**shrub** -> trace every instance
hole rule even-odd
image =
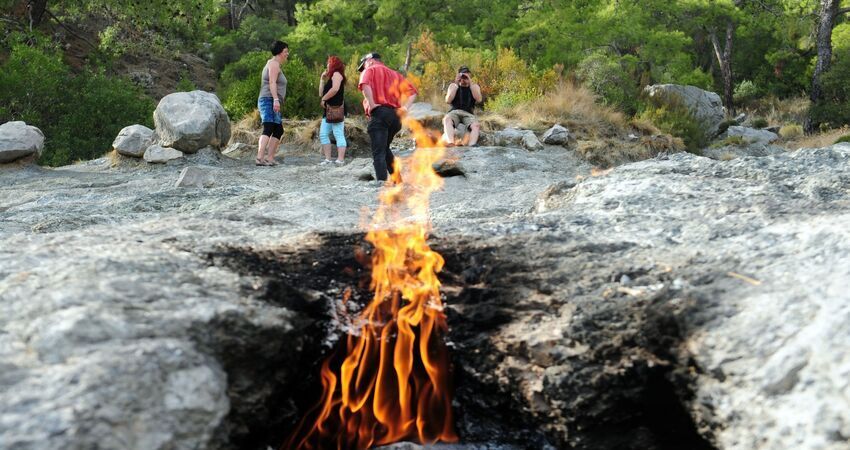
[[[211,42],[211,62],[214,69],[219,72],[227,65],[239,60],[244,54],[254,51],[267,51],[273,41],[282,39],[290,29],[284,22],[277,20],[256,15],[250,15],[241,22],[236,32],[214,37]]]
[[[765,128],[769,125],[767,120],[763,118],[754,118],[750,123],[751,127],[759,129]]]
[[[266,62],[270,56],[269,52],[258,51],[248,53],[237,61],[227,66],[221,74],[220,83],[224,107],[231,119],[237,121],[256,108],[260,84],[260,74]],[[322,113],[318,98],[316,83],[320,72],[308,69],[298,57],[292,57],[281,67],[287,79],[287,91],[282,113],[284,118],[297,118],[314,117]]]
[[[745,140],[742,136],[729,136],[722,140],[711,145],[712,148],[719,148],[729,146],[734,146],[741,147],[746,146],[749,142]]]
[[[837,139],[834,143],[835,144],[846,142],[850,142],[850,135],[844,135]]]
[[[708,136],[702,126],[681,103],[673,102],[663,102],[657,99],[650,99],[649,103],[640,115],[640,119],[649,121],[664,132],[680,138],[684,141],[687,151],[699,154],[701,149],[708,144]]]
[[[823,124],[830,128],[836,127],[850,123],[850,49],[836,55],[830,70],[823,74],[821,79],[822,87],[822,101],[812,106],[810,113],[814,124]]]
[[[0,70],[0,122],[11,120],[22,120],[41,129],[46,136],[45,149],[38,163],[54,166],[68,164],[76,160],[93,158],[101,155],[110,149],[111,143],[122,127],[137,123],[152,126],[153,100],[143,94],[140,89],[127,80],[109,77],[100,71],[85,70],[75,76],[62,62],[58,53],[17,44]]]
[[[739,104],[743,103],[747,103],[759,97],[760,95],[760,91],[756,85],[751,80],[745,80],[735,86],[733,94],[734,101]]]
[[[629,74],[629,68],[633,68],[637,63],[630,57],[619,57],[600,52],[596,52],[587,57],[578,64],[576,75],[581,82],[600,96],[604,104],[617,107],[628,113],[633,114],[637,109],[638,87],[633,78]]]
[[[717,134],[721,134],[726,132],[730,126],[734,126],[739,124],[738,123],[737,121],[733,119],[728,119],[723,121],[718,125],[718,129]]]
[[[793,139],[802,136],[804,131],[802,126],[795,124],[790,124],[781,127],[779,131],[780,136],[785,139]]]

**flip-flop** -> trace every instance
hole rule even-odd
[[[266,164],[260,160],[255,159],[255,165],[258,166],[265,166]]]

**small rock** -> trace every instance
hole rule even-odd
[[[724,134],[724,138],[739,136],[746,140],[748,143],[768,144],[779,139],[777,134],[767,130],[757,129],[741,126],[730,126]]]
[[[630,142],[636,142],[640,139],[639,136],[636,135],[632,133],[631,133],[627,136],[627,140]]]
[[[221,153],[225,156],[236,159],[251,159],[255,158],[257,149],[257,145],[253,145],[242,143],[232,143]]]
[[[147,148],[143,157],[146,162],[151,163],[165,163],[171,160],[182,158],[185,157],[183,153],[172,148],[164,147],[155,144]]]
[[[564,127],[559,124],[553,125],[553,127],[546,131],[542,137],[543,143],[553,145],[564,145],[568,143],[571,136],[568,130]]]
[[[20,121],[12,121],[0,125],[0,163],[8,163],[31,155],[40,156],[44,146],[44,135],[38,128],[28,125],[24,122]]]
[[[515,128],[508,128],[498,132],[493,137],[493,142],[495,146],[510,147],[521,147],[530,150],[541,150],[543,146],[531,130],[523,130]]]
[[[213,185],[215,181],[213,174],[199,167],[192,166],[184,168],[181,172],[178,179],[175,184],[175,187],[199,187],[197,188],[209,187]]]
[[[153,130],[145,126],[136,124],[123,128],[115,139],[112,145],[115,150],[120,154],[127,156],[138,158],[142,158],[146,150],[153,142]]]
[[[741,113],[735,117],[734,121],[739,124],[742,124],[747,118],[747,114],[743,113]]]

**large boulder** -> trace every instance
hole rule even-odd
[[[723,135],[724,138],[737,137],[739,136],[748,143],[769,144],[779,139],[779,135],[771,131],[764,129],[758,129],[741,126],[730,126]]]
[[[533,131],[515,128],[512,127],[496,132],[493,137],[493,146],[511,147],[511,146],[524,148],[533,151],[542,149],[544,147],[536,136]]]
[[[113,143],[113,147],[119,154],[132,157],[139,158],[143,157],[146,149],[153,144],[153,130],[143,125],[137,125],[127,126],[121,130]]]
[[[186,153],[193,153],[206,146],[212,146],[220,149],[228,143],[231,134],[229,118],[216,95],[202,91],[172,93],[161,99],[154,113],[154,119],[159,142],[163,147],[171,147]]]
[[[712,92],[703,90],[693,86],[688,86],[671,84],[650,85],[645,88],[646,95],[665,104],[680,104],[686,107],[690,112],[702,125],[711,136],[716,135],[720,124],[724,119],[725,111],[720,96]]]
[[[184,154],[181,152],[172,148],[163,147],[159,145],[152,145],[146,149],[143,157],[146,162],[151,163],[166,163],[169,161],[176,159],[183,158]]]
[[[24,122],[20,121],[12,121],[0,125],[0,163],[8,163],[31,155],[40,156],[44,146],[44,135],[38,128],[28,125]]]

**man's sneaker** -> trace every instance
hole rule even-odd
[[[318,164],[321,166],[326,166],[333,163],[331,162],[333,161],[326,159],[323,160],[323,161]]]
[[[339,166],[343,166],[344,165],[344,161],[336,160],[334,161],[333,161],[335,165]]]

